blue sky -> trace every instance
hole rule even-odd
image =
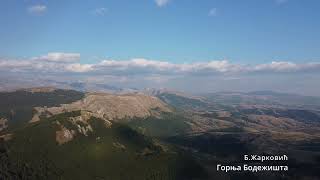
[[[31,57],[45,54],[49,52],[74,52],[81,53],[81,61],[87,63],[93,63],[105,58],[116,59],[144,58],[169,61],[178,63],[227,59],[233,62],[246,63],[261,63],[276,60],[289,60],[293,62],[316,61],[320,59],[320,21],[316,20],[320,18],[320,1],[316,0],[303,1],[299,0],[204,0],[197,1],[191,0],[171,0],[163,6],[158,6],[154,0],[139,0],[135,1],[129,0],[69,0],[65,1],[35,0],[1,0],[0,5],[0,53],[1,57]],[[45,6],[45,10],[38,12],[30,11],[31,6]],[[215,13],[209,14],[213,8]]]
[[[114,85],[124,87],[128,86],[138,88],[148,87],[167,88],[196,92],[270,90],[320,96],[320,0],[157,0],[20,0],[0,0],[0,90],[8,86],[6,78],[10,76],[25,82],[47,82],[47,80],[76,82],[87,82]]]

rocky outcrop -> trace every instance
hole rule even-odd
[[[73,140],[77,135],[81,135],[88,136],[93,130],[92,126],[89,124],[88,120],[89,120],[91,116],[89,114],[85,113],[81,113],[81,115],[79,116],[74,117],[70,117],[66,120],[69,122],[74,126],[70,130],[70,126],[68,130],[68,128],[62,125],[62,124],[59,120],[55,122],[57,123],[58,129],[56,132],[56,140],[59,145],[61,145]],[[111,122],[105,122],[107,128],[111,126]]]
[[[70,130],[61,125],[60,126],[60,130],[56,131],[56,140],[59,145],[65,144],[66,143],[72,140],[73,140],[74,137],[76,132],[74,130]]]
[[[135,118],[133,117],[141,118],[145,118],[153,115],[156,116],[163,112],[171,112],[170,108],[164,103],[162,101],[155,97],[142,94],[126,94],[120,95],[101,93],[88,93],[84,99],[75,102],[70,104],[64,104],[58,107],[49,107],[51,108],[41,107],[35,108],[36,112],[35,115],[39,117],[41,115],[49,116],[59,114],[64,112],[79,111],[86,112],[89,117],[93,116],[99,118],[103,119],[107,121],[113,120],[114,121]],[[32,122],[33,122],[39,119],[36,116]]]

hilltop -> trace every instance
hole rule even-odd
[[[156,116],[163,112],[171,112],[170,107],[166,104],[156,97],[146,95],[137,93],[127,94],[119,94],[97,93],[87,93],[84,98],[75,102],[68,104],[63,104],[57,107],[35,107],[36,112],[34,116],[47,116],[59,114],[64,112],[79,111],[77,110],[84,111],[93,116],[101,118],[110,121],[116,121],[125,119],[129,120],[133,118],[145,118],[151,116]],[[33,119],[38,119],[35,117],[33,117]]]

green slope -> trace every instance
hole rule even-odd
[[[58,106],[61,104],[67,104],[81,99],[84,97],[84,93],[76,91],[70,90],[55,90],[51,92],[35,92],[35,93],[23,90],[11,92],[0,92],[0,117],[3,117],[9,120],[9,128],[17,127],[31,120],[33,113],[33,107],[41,107],[45,106],[49,107]]]
[[[29,124],[22,128],[14,132],[14,138],[6,143],[0,143],[2,146],[0,153],[1,162],[0,175],[0,179],[87,179],[180,179],[190,179],[203,176],[201,169],[193,160],[170,149],[165,151],[151,139],[133,130],[129,127],[123,124],[113,123],[110,129],[105,127],[102,120],[93,118],[89,121],[94,131],[87,136],[81,135],[77,135],[75,139],[63,145],[58,145],[55,140],[55,133],[58,128],[57,121],[58,121],[69,129],[77,128],[76,126],[68,122],[68,117],[79,115],[79,112],[72,112],[58,115],[33,124]]]
[[[137,131],[147,136],[164,138],[165,137],[176,136],[174,135],[184,134],[190,132],[190,126],[186,123],[190,120],[180,114],[175,112],[176,113],[163,113],[162,112],[161,117],[152,117],[152,116],[145,119],[134,119],[129,122],[128,121],[128,125]]]

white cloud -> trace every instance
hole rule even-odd
[[[65,68],[66,71],[81,73],[82,72],[88,72],[93,70],[93,66],[92,68],[93,65],[87,64],[81,64],[77,63],[75,64],[68,64]]]
[[[133,67],[150,68],[155,68],[161,70],[161,69],[166,70],[175,67],[175,65],[171,63],[167,62],[150,60],[145,59],[141,58],[136,58],[138,59],[134,59],[127,61],[123,61],[107,60],[103,60],[99,65],[106,67],[115,67],[128,68]]]
[[[57,52],[48,53],[48,54],[43,56],[32,58],[35,60],[39,60],[53,62],[59,62],[70,63],[79,61],[80,57],[80,54],[76,53],[67,53]]]
[[[105,60],[104,60],[96,66],[103,68],[111,68],[121,70],[135,69],[135,68],[140,70],[144,69],[148,69],[153,71],[154,72],[168,72],[183,73],[194,72],[207,71],[209,70],[217,72],[229,72],[237,70],[238,67],[240,71],[240,66],[232,64],[230,64],[227,60],[217,61],[204,62],[177,64],[172,63],[164,61],[160,61],[150,60],[139,58],[141,59],[134,59],[125,61]]]
[[[268,72],[271,73],[282,73],[299,72],[320,70],[320,63],[312,63],[298,64],[290,62],[280,61],[274,61],[267,64],[247,65],[231,63],[226,60],[218,60],[206,62],[187,63],[177,64],[164,61],[159,61],[143,59],[131,59],[133,60],[122,61],[108,60],[104,60],[94,66],[94,70],[101,72],[105,71],[106,72],[118,73],[125,74],[125,73],[132,74],[142,73],[157,74],[206,74],[204,75],[213,74],[232,74]]]
[[[94,14],[99,16],[103,16],[106,15],[107,11],[107,9],[105,8],[98,8],[94,10],[93,13]]]
[[[208,14],[210,16],[217,16],[218,12],[217,8],[214,8],[210,9],[210,10]]]
[[[158,5],[156,6],[162,7],[168,4],[170,0],[155,0],[155,3]]]
[[[47,11],[47,7],[44,5],[32,5],[34,6],[30,6],[28,9],[29,14],[30,13],[37,14],[42,14]]]
[[[269,64],[264,64],[256,65],[253,69],[253,71],[266,71],[283,72],[296,71],[303,68],[304,65],[298,65],[294,63],[290,62],[286,62],[280,61],[278,62],[274,61]]]
[[[282,73],[299,72],[320,72],[320,63],[310,63],[298,64],[290,62],[284,61],[274,61],[268,64],[263,64],[257,65],[250,69],[250,71],[261,72],[278,72]]]

